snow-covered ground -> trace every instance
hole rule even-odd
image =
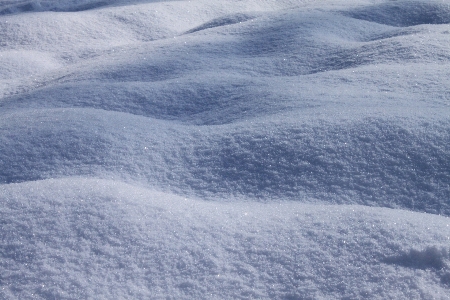
[[[450,299],[450,1],[326,0],[202,0],[180,1],[158,0],[44,0],[40,1],[0,0],[0,299]]]

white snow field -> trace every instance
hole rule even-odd
[[[450,299],[450,1],[446,0],[193,0],[189,1],[151,0],[0,0],[0,299]]]

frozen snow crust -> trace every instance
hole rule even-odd
[[[122,0],[112,1],[0,1],[0,219],[2,227],[0,249],[0,299],[140,299],[144,298],[203,299],[219,298],[332,299],[448,299],[450,283],[449,241],[450,187],[450,3],[443,1],[258,1],[143,1]]]

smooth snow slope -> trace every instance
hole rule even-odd
[[[296,202],[271,203],[237,202],[232,204],[189,199],[109,181],[86,179],[58,179],[1,186],[3,201],[1,214],[2,226],[2,298],[36,299],[162,299],[255,299],[260,298],[293,299],[445,299],[448,295],[450,277],[448,245],[450,236],[450,221],[447,217],[396,210],[342,205],[307,205]]]
[[[0,1],[0,210],[2,226],[0,296],[6,299],[158,298],[393,299],[448,299],[450,284],[449,255],[450,173],[450,3],[444,1],[271,1],[143,1],[74,1]]]

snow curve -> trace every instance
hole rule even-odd
[[[310,0],[270,0],[116,1],[76,0],[20,1],[0,0],[0,295],[2,299],[164,298],[175,299],[448,299],[450,284],[449,233],[450,199],[450,79],[449,9],[445,1],[332,0],[323,2]]]

